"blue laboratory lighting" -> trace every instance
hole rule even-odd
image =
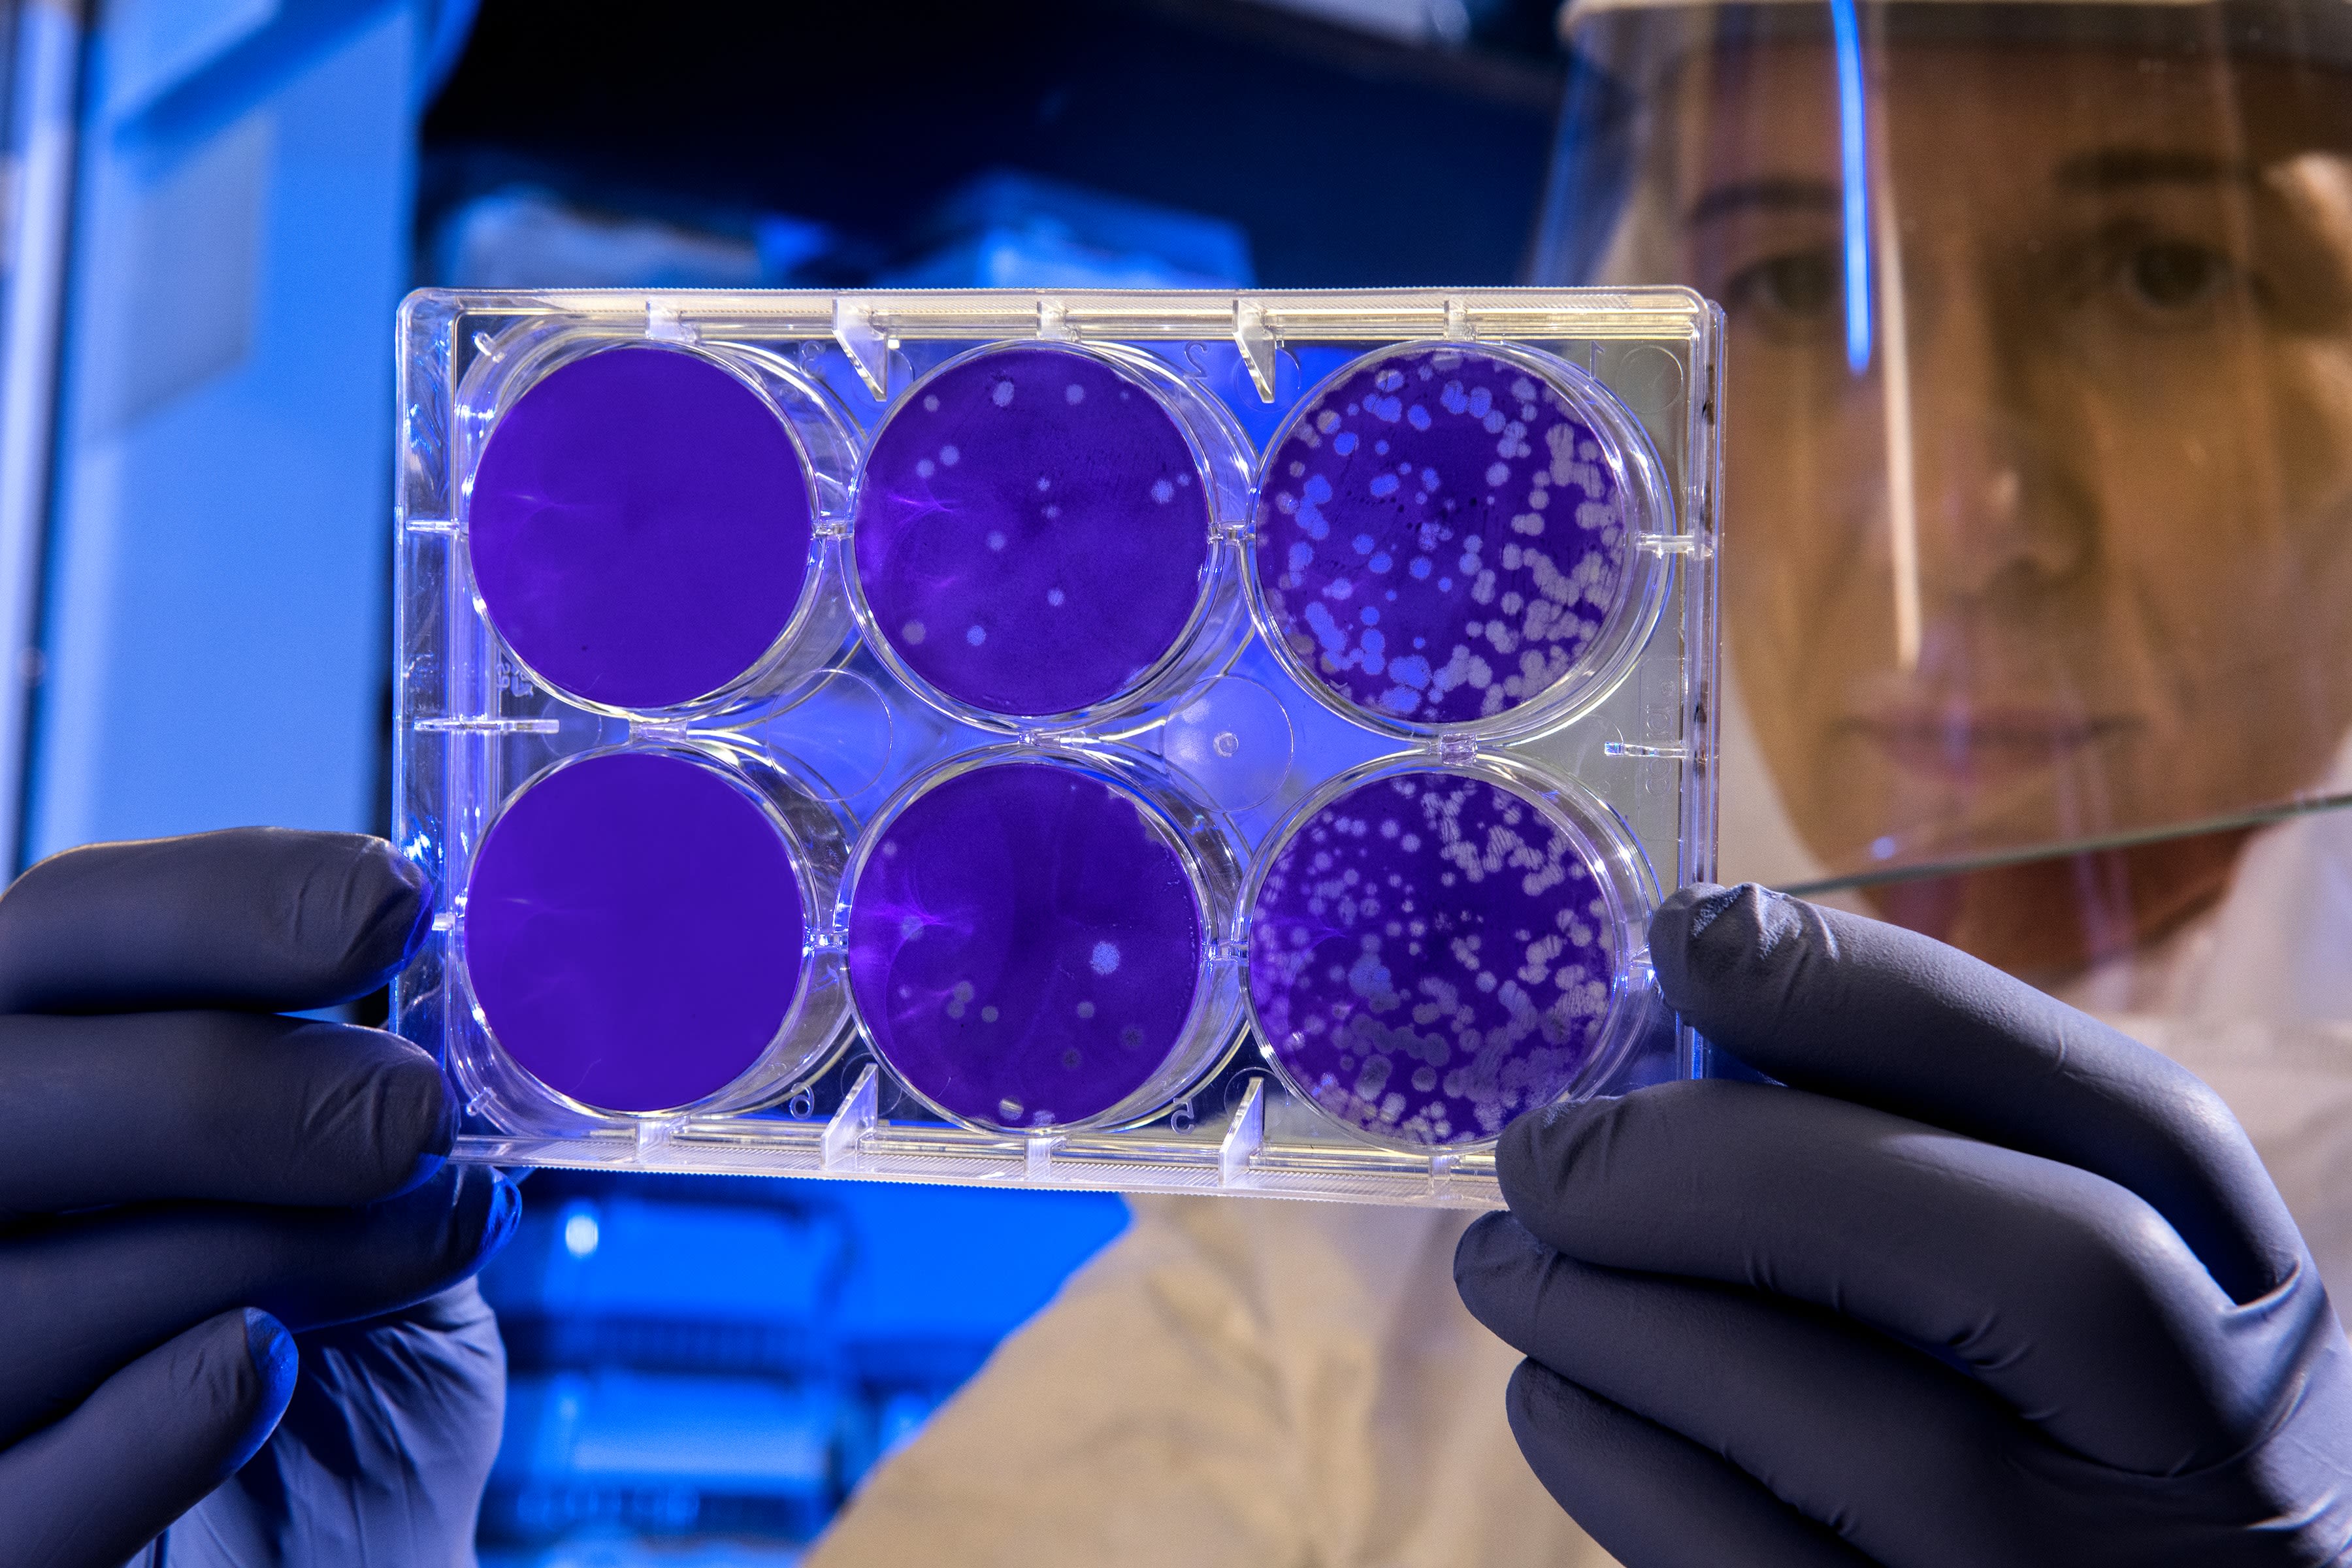
[[[1833,43],[1837,67],[1841,134],[1847,354],[1850,369],[1858,374],[1867,367],[1872,353],[1870,255],[1863,78],[1855,0],[1830,0]]]

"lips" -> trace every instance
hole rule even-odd
[[[2055,765],[2087,748],[2116,740],[2140,728],[2138,720],[2123,715],[2095,715],[2047,704],[1948,701],[1880,703],[1839,721],[1837,732],[1874,746],[1900,769],[1949,782],[1990,782]]]

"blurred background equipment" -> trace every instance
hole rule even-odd
[[[434,71],[462,42],[469,7],[375,0],[128,0],[98,9],[73,62],[78,94],[58,370],[46,403],[50,444],[10,475],[37,483],[32,463],[47,457],[46,526],[11,548],[14,595],[37,605],[37,643],[19,644],[7,719],[26,762],[9,781],[21,805],[9,829],[24,857],[88,840],[245,823],[352,827],[371,820],[380,769],[387,567],[381,532],[391,426],[383,324],[409,274],[408,193],[415,182],[416,115]],[[53,3],[17,6],[21,89],[37,64],[68,12]],[[33,323],[45,273],[37,250],[9,274],[10,354]],[[39,390],[12,378],[10,421],[32,422]],[[37,131],[16,156],[29,177],[58,132]]]
[[[1124,1226],[1126,1211],[1117,1197],[680,1177],[630,1178],[549,1171],[531,1178],[521,1231],[483,1279],[508,1345],[510,1369],[507,1429],[484,1508],[486,1563],[625,1562],[627,1541],[650,1536],[673,1552],[693,1539],[715,1537],[733,1554],[698,1561],[761,1563],[814,1534],[857,1480],[980,1364],[997,1341],[1044,1305],[1063,1277]],[[565,1557],[593,1541],[603,1556]]]
[[[21,0],[6,13],[0,258],[0,837],[17,865],[69,844],[250,822],[383,829],[389,798],[388,551],[392,310],[410,286],[1347,286],[1509,283],[1522,271],[1563,79],[1546,0],[1046,0],[1013,10],[922,0],[855,6],[462,0]],[[529,1184],[523,1232],[486,1278],[511,1355],[509,1424],[481,1522],[491,1568],[729,1568],[790,1562],[856,1484],[1127,1221],[1115,1196],[541,1173]]]

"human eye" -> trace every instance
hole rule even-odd
[[[2259,302],[2263,292],[2260,277],[2229,243],[2132,223],[2108,231],[2096,247],[2095,289],[2127,318],[2155,329],[2198,325],[2237,301]]]
[[[2137,306],[2156,313],[2175,314],[2201,309],[2232,288],[2238,278],[2234,259],[2213,248],[2184,240],[2153,237],[2132,246],[2117,265],[2116,281]]]
[[[1722,285],[1720,296],[1727,310],[1736,316],[1746,316],[1766,327],[1786,332],[1800,332],[1831,324],[1839,319],[1843,280],[1840,259],[1825,247],[1780,251],[1760,258],[1732,271]]]

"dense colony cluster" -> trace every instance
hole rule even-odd
[[[1612,937],[1607,901],[1574,841],[1533,804],[1483,778],[1418,769],[1363,784],[1309,817],[1275,857],[1259,893],[1249,933],[1250,989],[1261,1027],[1293,1083],[1332,1115],[1358,1130],[1412,1143],[1444,1144],[1495,1136],[1513,1115],[1565,1093],[1591,1058],[1610,1002]]]
[[[1268,459],[1255,520],[1257,584],[1272,628],[1299,665],[1355,709],[1417,725],[1449,725],[1492,718],[1549,691],[1576,669],[1619,602],[1628,576],[1629,538],[1620,484],[1595,434],[1559,389],[1514,360],[1451,346],[1379,355],[1351,370],[1300,411]]]

